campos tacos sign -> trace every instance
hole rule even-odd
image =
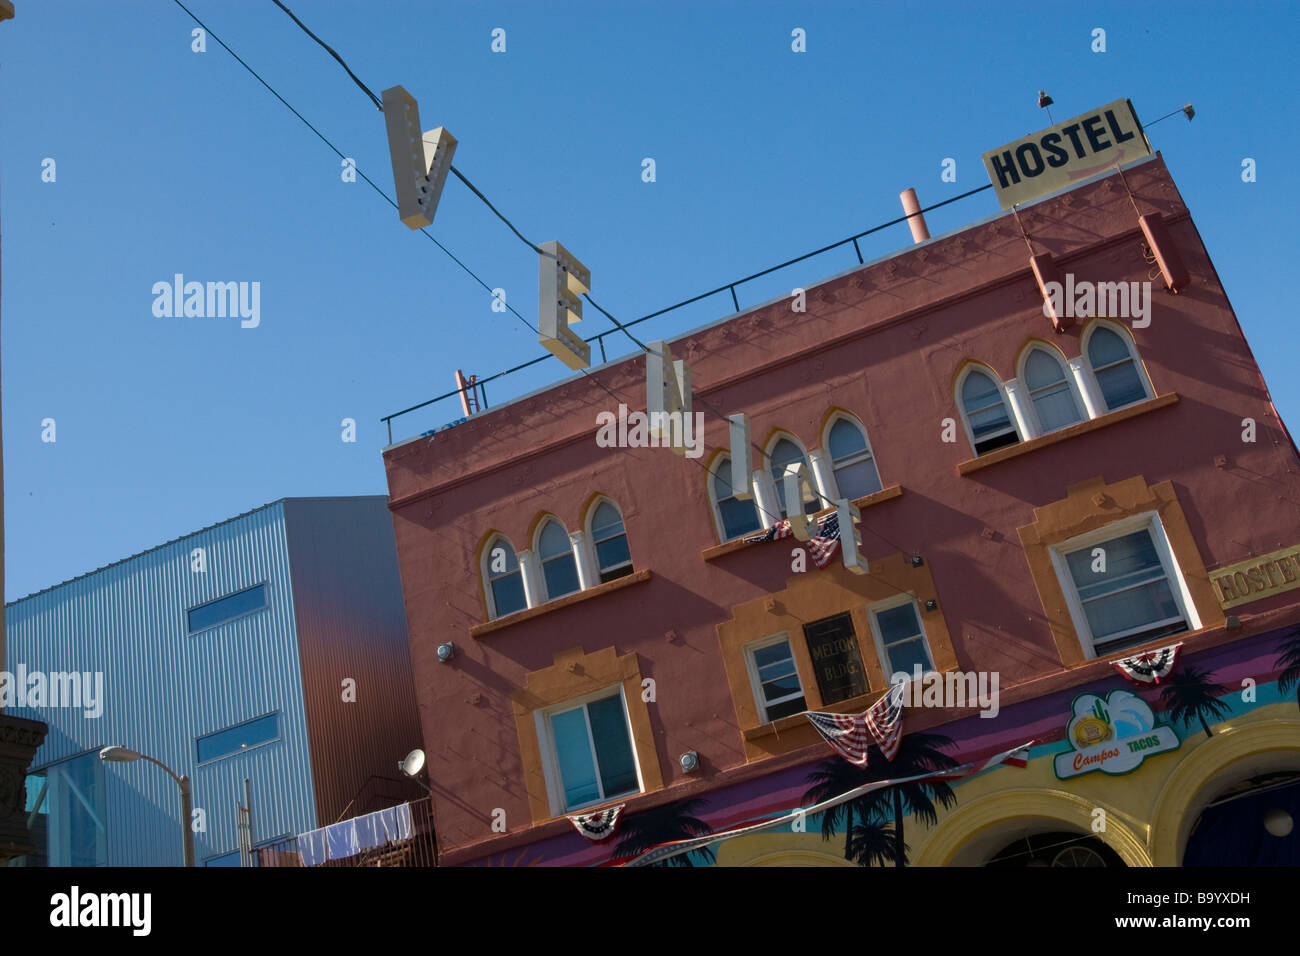
[[[1157,725],[1151,708],[1131,691],[1119,690],[1110,693],[1104,700],[1098,695],[1086,694],[1074,699],[1066,736],[1073,749],[1056,755],[1054,766],[1057,777],[1063,780],[1097,770],[1114,775],[1132,772],[1149,756],[1178,748],[1180,741],[1175,731],[1167,725]]]

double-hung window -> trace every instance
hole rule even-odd
[[[872,607],[870,613],[872,627],[884,673],[889,680],[896,674],[903,673],[912,679],[918,664],[923,674],[934,670],[933,660],[915,600],[908,596]]]
[[[1138,520],[1126,521],[1054,547],[1053,558],[1083,647],[1097,657],[1200,626],[1157,516],[1147,515]]]
[[[627,712],[620,685],[576,703],[571,701],[538,713],[539,729],[548,758],[547,776],[552,800],[558,812],[566,812],[639,791],[641,787]]]
[[[766,723],[806,710],[804,694],[787,635],[781,633],[746,646],[746,662],[761,722]]]

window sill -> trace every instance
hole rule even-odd
[[[650,579],[653,573],[649,570],[642,570],[626,576],[529,608],[471,627],[469,633],[472,638],[478,638],[482,636],[540,616],[553,611],[579,603]]]
[[[797,728],[812,726],[804,715],[800,713],[777,719],[777,720],[746,729],[742,733],[744,740],[752,742],[793,730]],[[867,694],[840,701],[832,705],[824,705],[824,713],[861,714],[882,697],[883,693],[872,691]]]
[[[1013,445],[1007,446],[959,464],[957,470],[959,475],[965,476],[989,466],[1128,419],[1172,405],[1179,401],[1178,393],[1167,393],[1092,419]]]
[[[900,485],[894,485],[869,495],[854,500],[853,504],[861,509],[902,496],[903,491]],[[745,548],[746,543],[742,537],[705,549],[702,553],[703,560],[707,562]],[[827,508],[818,512],[813,516],[818,518],[830,514],[833,509]],[[751,533],[758,534],[759,530]]]

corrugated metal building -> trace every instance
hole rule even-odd
[[[98,749],[117,744],[145,754],[190,777],[200,828],[194,837],[197,865],[238,864],[237,808],[246,778],[251,781],[255,843],[271,842],[374,808],[376,793],[391,797],[386,806],[408,797],[408,783],[394,781],[397,761],[420,741],[392,524],[385,497],[286,498],[7,605],[7,668],[22,699],[9,712],[46,721],[51,729],[27,779],[34,829],[46,833],[49,865],[174,865],[182,861],[179,788],[164,771],[145,762],[102,763]],[[34,698],[37,672],[45,676],[46,699]],[[80,682],[50,676],[76,673]]]

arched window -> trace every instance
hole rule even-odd
[[[771,449],[767,455],[770,471],[775,482],[781,518],[789,517],[785,499],[784,476],[787,465],[802,461],[811,478],[811,472],[806,455],[800,446],[788,438],[781,438]],[[823,503],[815,496],[812,500],[804,503],[803,508],[805,514],[811,514],[821,509]]]
[[[570,539],[563,525],[557,519],[547,519],[538,536],[538,553],[541,563],[547,599],[552,600],[580,590],[576,560]]]
[[[1068,373],[1059,357],[1041,346],[1032,346],[1026,355],[1022,374],[1026,390],[1038,419],[1041,433],[1045,434],[1075,424],[1083,419]]]
[[[628,542],[622,517],[617,507],[607,500],[601,500],[592,514],[590,525],[591,539],[594,547],[599,581],[603,583],[631,574],[633,569]]]
[[[483,570],[490,617],[495,619],[524,609],[527,605],[519,564],[515,550],[507,538],[498,535],[490,542],[483,555]]]
[[[974,450],[977,456],[992,450],[1019,442],[1020,436],[1010,416],[1000,384],[992,376],[975,367],[965,374],[959,388],[960,405],[968,426]]]
[[[1126,336],[1104,325],[1096,324],[1089,332],[1086,353],[1095,378],[1109,411],[1115,410],[1151,397],[1151,393],[1131,343]]]
[[[725,455],[719,457],[709,478],[711,495],[716,508],[719,522],[724,540],[730,540],[760,530],[762,526],[754,499],[740,499],[735,497],[731,481],[731,459]]]
[[[874,459],[864,431],[858,424],[845,417],[838,417],[831,426],[825,442],[840,495],[851,501],[881,490],[882,486]]]

